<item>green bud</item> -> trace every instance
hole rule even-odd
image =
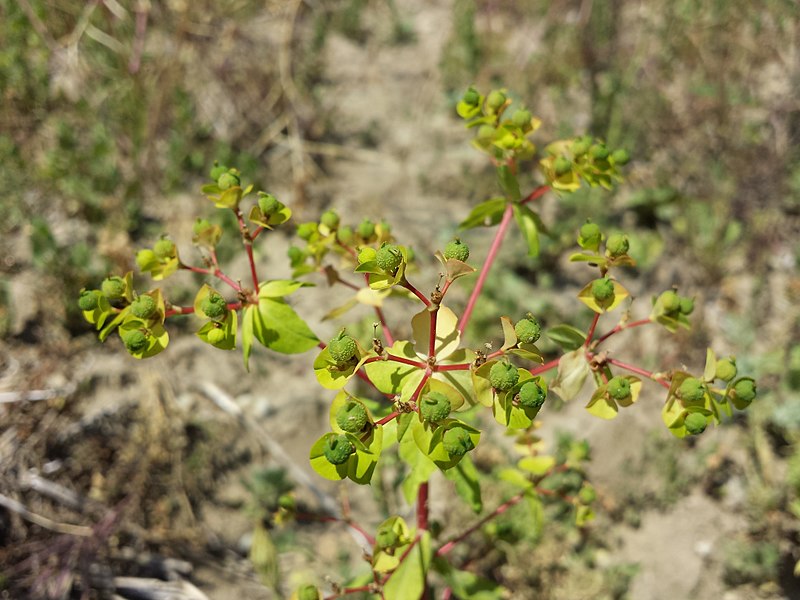
[[[606,251],[609,256],[614,257],[618,257],[627,254],[629,247],[629,241],[626,235],[622,234],[613,234],[606,240]]]
[[[226,300],[220,295],[215,293],[211,293],[201,303],[201,310],[207,317],[213,320],[218,320],[224,317],[227,312]]]
[[[391,233],[392,228],[388,221],[384,220],[381,220],[379,224],[383,234],[387,235]]]
[[[612,398],[616,400],[625,400],[631,396],[631,389],[630,382],[627,378],[620,376],[615,376],[610,379],[607,385],[607,391]]]
[[[373,222],[369,219],[363,219],[357,228],[357,233],[362,239],[367,240],[373,236],[375,232],[375,226]]]
[[[175,245],[170,239],[162,238],[155,243],[153,247],[153,251],[155,255],[159,260],[164,261],[172,258],[175,254]]]
[[[688,316],[693,312],[694,308],[694,299],[687,297],[681,297],[680,300],[679,309],[680,313]]]
[[[586,248],[591,248],[595,249],[598,248],[602,240],[602,234],[598,225],[587,220],[587,222],[580,227],[578,242],[581,247]]]
[[[281,207],[281,203],[272,195],[261,192],[258,198],[258,206],[263,215],[269,216],[279,211]]]
[[[581,156],[585,154],[589,151],[590,141],[582,138],[579,138],[573,141],[570,148],[574,156]]]
[[[399,535],[392,527],[381,527],[376,532],[375,540],[377,548],[384,549],[393,547],[399,542]]]
[[[500,361],[494,364],[491,368],[489,374],[489,381],[494,389],[500,391],[506,391],[515,386],[519,379],[519,373],[516,367],[509,363]]]
[[[739,400],[746,404],[750,403],[757,397],[757,388],[756,383],[753,379],[745,378],[740,380],[734,385],[733,392]]]
[[[339,216],[334,210],[330,209],[325,211],[321,216],[320,222],[328,228],[328,229],[333,230],[337,228],[339,224],[340,220]]]
[[[319,600],[320,596],[318,588],[316,586],[309,584],[300,586],[297,590],[297,600]]]
[[[702,381],[693,377],[687,377],[681,384],[676,392],[679,398],[687,402],[700,402],[705,397],[706,388]]]
[[[437,422],[447,418],[451,411],[451,404],[449,398],[442,393],[433,391],[426,394],[420,399],[419,406],[420,414],[424,421]]]
[[[533,344],[540,338],[541,332],[541,326],[536,318],[532,314],[528,313],[526,317],[517,322],[514,327],[515,332],[518,339],[521,343],[528,344]]]
[[[402,254],[399,248],[392,244],[384,243],[377,252],[375,258],[377,266],[387,273],[394,273],[402,262],[403,258]]]
[[[328,347],[328,351],[331,357],[337,366],[343,366],[353,360],[357,352],[357,345],[354,339],[342,330],[337,336],[330,340]]]
[[[512,124],[526,131],[531,127],[532,114],[528,110],[522,109],[518,109],[513,113],[512,118]]]
[[[204,231],[212,227],[211,223],[207,219],[197,218],[193,226],[193,235],[200,235]]]
[[[214,167],[210,171],[210,176],[212,180],[216,182],[222,174],[227,172],[228,168],[225,166],[219,165],[215,160]]]
[[[498,90],[492,90],[488,95],[486,99],[486,104],[489,109],[494,112],[498,111],[506,102],[506,95],[502,91]]]
[[[662,306],[667,313],[674,313],[680,311],[680,298],[674,290],[667,290],[661,294],[660,301]]]
[[[346,435],[330,435],[327,439],[324,449],[324,456],[331,464],[338,465],[345,463],[356,450]]]
[[[294,496],[290,494],[282,494],[278,500],[278,506],[283,509],[287,510],[292,511],[296,509],[296,502]]]
[[[137,265],[140,270],[144,271],[148,265],[150,265],[156,260],[155,253],[150,249],[143,249],[138,251],[135,258]]]
[[[224,341],[225,337],[226,337],[225,332],[221,327],[215,327],[206,332],[206,338],[209,343],[214,344],[218,344]]]
[[[578,497],[581,503],[585,505],[589,505],[593,503],[596,499],[596,492],[593,486],[589,484],[584,483],[578,493]]]
[[[475,88],[471,87],[464,93],[462,97],[462,101],[466,104],[470,106],[477,106],[480,101],[480,95]]]
[[[493,138],[495,134],[496,130],[494,126],[488,124],[484,124],[478,128],[476,136],[478,140],[488,140]]]
[[[528,381],[521,386],[518,396],[518,401],[520,405],[527,408],[540,409],[544,403],[546,396],[545,390],[535,381]]]
[[[456,238],[448,243],[445,247],[443,255],[444,254],[445,259],[453,259],[465,262],[469,259],[470,251],[468,245],[464,244],[460,239]]]
[[[572,170],[572,162],[567,158],[563,156],[558,156],[553,163],[553,168],[556,176],[560,176],[564,175]]]
[[[301,263],[304,259],[305,255],[304,251],[300,248],[296,246],[290,246],[287,251],[287,255],[290,260],[290,263],[292,266],[296,266]]]
[[[737,374],[737,369],[734,357],[725,358],[717,360],[715,370],[715,378],[728,382],[734,379]]]
[[[443,443],[443,447],[446,452],[452,456],[462,456],[474,448],[474,444],[469,433],[465,428],[457,426],[447,430],[444,434],[442,439]]]
[[[140,295],[131,303],[131,313],[138,318],[143,319],[148,319],[155,315],[157,311],[157,306],[155,300],[149,295]]]
[[[685,428],[690,435],[698,435],[704,432],[707,426],[708,420],[706,416],[698,412],[692,412],[685,417],[684,424]]]
[[[609,155],[609,151],[604,144],[595,144],[591,146],[589,151],[593,159],[598,160],[606,160]]]
[[[101,292],[110,300],[116,300],[120,299],[125,295],[127,284],[123,278],[118,276],[112,276],[104,280],[101,285]]]
[[[81,311],[92,311],[96,309],[98,305],[98,299],[96,294],[92,291],[88,290],[83,290],[80,294],[78,301],[78,305]]]
[[[341,406],[337,412],[335,418],[338,425],[342,430],[351,433],[358,433],[363,430],[368,420],[367,410],[362,403],[351,400]]]
[[[306,222],[298,225],[297,230],[297,235],[302,239],[307,241],[317,232],[318,228],[317,223],[313,222]]]
[[[591,292],[594,299],[600,306],[604,308],[611,304],[615,295],[613,281],[607,277],[603,277],[593,281],[591,287]]]
[[[622,166],[626,165],[630,160],[629,154],[626,150],[622,149],[618,149],[612,153],[611,157],[615,164]]]
[[[229,170],[221,174],[217,180],[217,185],[220,189],[224,191],[236,186],[240,185],[240,179],[233,168]]]
[[[144,332],[137,330],[133,330],[123,334],[122,336],[123,342],[128,351],[132,353],[138,353],[144,351],[148,345],[148,339]]]
[[[341,226],[337,231],[336,235],[339,242],[344,245],[349,245],[352,243],[354,235],[352,227],[348,226]]]

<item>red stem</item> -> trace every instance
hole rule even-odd
[[[368,584],[363,586],[343,589],[339,592],[326,597],[325,600],[334,600],[337,598],[351,594],[359,593],[364,592],[371,592],[373,588],[372,584]]]
[[[438,305],[430,313],[429,343],[428,352],[428,357],[435,357],[436,331],[438,311]]]
[[[242,213],[238,207],[234,209],[242,236],[243,243],[247,254],[254,288],[256,295],[259,291],[259,279],[257,275],[254,257],[252,247],[252,239],[249,232]]]
[[[263,226],[257,226],[254,230],[250,235],[251,240],[255,240],[262,232],[266,230]]]
[[[648,318],[625,324],[619,324],[613,328],[613,329],[599,337],[597,340],[596,345],[598,345],[610,337],[621,331],[632,328],[645,325],[652,323],[652,321]]]
[[[524,498],[525,492],[520,492],[517,495],[500,505],[493,511],[478,521],[463,532],[439,548],[436,552],[436,556],[443,556],[450,552],[456,545],[492,519],[503,513],[513,506],[520,502]]]
[[[404,287],[416,295],[426,306],[430,306],[430,302],[428,298],[423,294],[414,286],[404,278],[401,283],[402,287]]]
[[[512,203],[507,204],[507,205],[498,229],[480,273],[478,280],[471,294],[464,312],[459,323],[458,329],[462,334],[468,323],[491,267],[498,253],[513,216],[513,212]]]
[[[667,389],[670,389],[670,384],[662,379],[655,377],[654,373],[638,367],[620,361],[612,358],[607,358],[606,361],[608,363],[637,374],[641,375],[658,383]]]
[[[535,189],[525,198],[521,202],[521,204],[525,204],[533,201],[544,195],[546,193],[551,189],[549,185],[541,185]]]
[[[182,264],[181,263],[180,268],[186,270],[197,273],[216,277],[227,284],[238,292],[242,289],[240,285],[235,282],[218,268],[213,270]]]
[[[174,306],[170,309],[165,311],[165,317],[169,317],[179,315],[184,315],[193,314],[195,310],[194,306]],[[236,302],[234,303],[228,303],[226,307],[230,310],[238,310],[242,308],[242,302]]]
[[[558,366],[560,358],[550,361],[538,367],[529,370],[530,374],[535,376],[548,371]]]
[[[441,364],[434,365],[433,370],[438,372],[445,371],[470,370],[471,363],[458,363],[460,364],[444,365],[439,365]]]
[[[387,352],[386,357],[378,356],[368,358],[365,362],[365,364],[387,360],[401,363],[423,369],[427,369],[427,364],[420,361],[411,360],[404,357],[397,356]]]
[[[376,306],[375,309],[376,314],[381,324],[382,329],[385,340],[387,346],[392,346],[394,343],[394,339],[388,325],[383,312],[381,308]]]
[[[392,420],[398,417],[401,413],[398,411],[394,411],[382,419],[381,419],[376,422],[376,425],[384,425],[388,423]]]
[[[584,347],[588,347],[592,340],[597,325],[600,317],[600,313],[594,313],[594,316],[586,337],[586,341],[585,342]]]
[[[428,504],[429,486],[429,482],[423,482],[419,488],[417,498],[417,526],[418,530],[427,530],[429,522],[429,508]]]

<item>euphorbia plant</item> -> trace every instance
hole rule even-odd
[[[430,594],[433,571],[456,597],[470,597],[467,588],[477,578],[448,561],[451,550],[479,528],[521,501],[540,511],[542,502],[559,502],[572,506],[579,527],[592,518],[593,488],[584,479],[580,456],[557,459],[542,452],[537,418],[551,392],[568,402],[579,394],[587,378],[595,385],[585,409],[599,418],[611,419],[638,400],[645,380],[667,389],[662,415],[665,424],[675,436],[696,435],[752,402],[757,392],[753,379],[738,376],[734,357],[719,359],[709,349],[703,373],[693,374],[677,369],[654,373],[611,356],[604,349],[605,342],[627,330],[656,323],[671,331],[688,326],[694,300],[669,289],[654,298],[649,314],[635,318],[628,291],[617,278],[618,268],[634,266],[628,237],[622,233],[607,235],[589,219],[576,233],[579,249],[569,260],[587,263],[595,272],[577,297],[594,315],[586,332],[564,323],[544,331],[564,352],[545,358],[536,345],[543,332],[540,321],[521,305],[517,316],[498,316],[499,349],[471,348],[462,338],[512,221],[520,228],[531,257],[538,255],[541,221],[534,207],[544,193],[566,194],[584,185],[610,187],[621,180],[620,168],[629,161],[627,153],[588,136],[552,142],[539,155],[531,139],[540,124],[524,107],[512,111],[505,90],[493,90],[485,97],[471,87],[458,104],[457,112],[475,132],[473,144],[495,164],[501,194],[476,206],[461,225],[463,235],[435,254],[440,264],[441,281],[433,290],[419,290],[408,273],[414,253],[393,236],[389,224],[365,219],[346,225],[332,209],[296,228],[300,242],[288,251],[294,279],[261,279],[251,245],[291,219],[291,210],[272,195],[243,184],[238,170],[216,165],[203,192],[218,208],[234,212],[251,271],[246,285],[223,272],[215,254],[222,229],[202,218],[195,223],[193,241],[203,261],[199,266],[186,263],[171,239],[163,238],[136,255],[138,266],[158,281],[183,269],[205,275],[228,294],[205,282],[191,306],[171,305],[160,289],[136,293],[131,273],[106,279],[98,290],[83,291],[78,302],[88,321],[95,324],[103,340],[116,328],[127,350],[136,358],[147,358],[164,350],[169,342],[165,319],[193,313],[203,321],[196,334],[206,343],[227,351],[241,346],[246,368],[255,342],[280,353],[300,353],[319,348],[312,369],[320,386],[331,391],[330,428],[310,449],[310,465],[324,478],[370,485],[379,461],[388,451],[398,454],[404,470],[402,492],[417,511],[411,524],[397,514],[372,527],[345,519],[371,547],[368,584],[333,588],[331,598],[367,591],[388,599],[416,599]],[[457,494],[477,513],[483,512],[478,474],[471,457],[481,446],[481,410],[490,411],[497,424],[513,435],[518,456],[499,476],[518,491],[451,539],[439,539],[430,529],[428,502],[431,476],[438,470],[454,483]],[[329,284],[350,287],[354,296],[342,306],[332,307],[327,316],[335,319],[358,305],[368,305],[378,319],[372,340],[358,339],[346,327],[324,344],[286,299],[308,285],[300,277],[323,272]],[[409,319],[411,339],[396,339],[381,307],[394,295],[412,303]],[[470,264],[473,255],[464,239],[474,227],[496,227],[495,237],[483,262]],[[448,301],[452,282],[467,277],[476,279],[465,307],[457,313]],[[542,184],[524,195],[516,174],[538,155]],[[317,587],[308,584],[295,591],[300,600],[321,597]],[[349,383],[359,379],[373,391],[359,397]],[[501,595],[500,585],[481,582],[482,594]],[[609,323],[606,315],[616,311],[621,314]],[[578,477],[563,485],[564,473]]]

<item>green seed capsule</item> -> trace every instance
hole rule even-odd
[[[445,432],[442,439],[443,443],[443,447],[446,452],[452,456],[463,456],[475,447],[468,431],[462,427],[453,427]]]
[[[519,109],[512,114],[512,124],[524,130],[530,129],[532,119],[532,115],[529,110]]]
[[[606,244],[606,251],[609,256],[614,257],[618,257],[627,254],[629,247],[629,239],[623,234],[614,234],[608,237]]]
[[[692,377],[688,377],[682,382],[677,391],[677,395],[683,400],[689,402],[698,402],[704,399],[706,387],[699,379]]]
[[[559,156],[554,160],[553,164],[553,168],[556,176],[562,176],[568,173],[572,170],[572,162],[565,157]]]
[[[605,145],[599,144],[595,144],[591,146],[589,152],[593,159],[598,160],[606,160],[609,155],[609,151]]]
[[[506,100],[506,95],[502,91],[498,90],[492,90],[488,95],[486,101],[486,105],[490,110],[495,112],[501,108],[505,104]]]
[[[368,420],[366,408],[359,402],[352,400],[342,405],[337,412],[335,417],[337,423],[342,430],[351,433],[358,433],[363,430]]]
[[[375,538],[376,546],[381,549],[392,548],[399,542],[399,534],[391,527],[382,527],[377,530]]]
[[[756,382],[752,379],[742,379],[737,382],[734,387],[733,392],[739,400],[747,404],[751,403],[757,397],[757,389]]]
[[[419,406],[420,414],[424,421],[437,422],[447,418],[451,411],[451,404],[449,399],[442,393],[433,391],[426,394],[420,399]]]
[[[313,222],[303,223],[297,226],[297,236],[306,241],[307,241],[318,231],[318,227],[317,223]]]
[[[333,210],[326,210],[321,216],[320,222],[328,228],[328,229],[333,230],[337,228],[339,224],[340,220],[339,215]]]
[[[533,344],[540,338],[541,332],[541,326],[536,318],[532,314],[528,313],[526,317],[517,322],[514,327],[515,333],[520,343]]]
[[[605,308],[613,301],[615,294],[613,281],[607,277],[603,277],[593,281],[591,287],[591,292],[594,299],[600,306]]]
[[[546,396],[545,390],[535,381],[528,381],[521,386],[518,397],[518,401],[520,405],[527,408],[540,409],[544,403]]]
[[[623,166],[627,164],[630,160],[630,157],[627,151],[623,149],[618,149],[612,153],[611,157],[615,164]]]
[[[155,255],[159,260],[164,261],[172,258],[175,254],[175,244],[169,239],[162,238],[155,243],[153,247],[153,251]]]
[[[301,586],[297,590],[297,600],[319,600],[320,596],[318,588],[316,586],[309,584]]]
[[[226,336],[224,330],[220,327],[215,327],[206,332],[206,338],[209,343],[214,344],[218,344],[224,341]]]
[[[693,312],[694,308],[694,299],[687,297],[681,297],[680,300],[679,309],[680,313],[688,316]]]
[[[496,132],[495,126],[484,124],[478,128],[476,136],[478,140],[489,140],[493,138]]]
[[[112,276],[104,280],[101,285],[101,292],[110,300],[117,300],[122,298],[125,294],[127,285],[124,279],[118,276]]]
[[[470,254],[470,250],[467,244],[463,243],[460,239],[456,238],[448,243],[445,247],[443,255],[444,254],[445,259],[454,259],[465,263],[468,259]]]
[[[397,246],[386,243],[385,242],[377,252],[375,258],[377,266],[387,273],[394,273],[402,262],[403,258],[401,251]]]
[[[323,452],[326,459],[332,464],[337,465],[344,464],[355,451],[355,448],[346,435],[330,435],[327,439]]]
[[[357,232],[360,237],[365,240],[370,239],[374,235],[375,231],[375,226],[373,222],[368,219],[363,219],[357,228]]]
[[[502,362],[496,362],[491,368],[489,374],[489,381],[493,388],[498,391],[507,391],[516,385],[519,379],[519,373],[516,367],[510,363]]]
[[[302,249],[296,246],[290,246],[287,251],[287,255],[290,260],[290,263],[293,267],[298,265],[304,260],[305,254]]]
[[[193,226],[193,234],[197,236],[206,230],[212,227],[211,223],[207,219],[197,218]]]
[[[210,170],[210,176],[212,180],[216,182],[222,174],[228,172],[228,167],[220,165],[215,162],[215,166]]]
[[[209,294],[201,303],[201,310],[207,317],[213,320],[218,320],[224,317],[227,312],[227,307],[225,299],[221,295],[213,293],[215,294]]]
[[[237,174],[233,172],[229,171],[222,173],[217,180],[217,186],[223,191],[227,190],[240,184],[240,179]]]
[[[348,226],[343,226],[338,229],[336,234],[338,242],[344,245],[349,245],[353,242],[354,234],[352,227]]]
[[[727,382],[733,380],[737,374],[737,368],[733,357],[730,357],[717,360],[715,370],[715,377]]]
[[[687,415],[684,422],[687,432],[691,435],[698,435],[704,432],[708,423],[707,417],[698,412],[694,412]]]
[[[342,331],[335,338],[331,339],[328,345],[328,350],[329,354],[337,366],[344,366],[355,358],[357,351],[357,345],[354,339]]]
[[[150,295],[140,295],[131,303],[131,313],[138,318],[143,319],[148,319],[155,315],[157,311],[157,306],[155,301]]]
[[[474,88],[470,87],[464,94],[462,97],[462,101],[466,104],[470,106],[477,106],[480,101],[480,94]]]
[[[270,216],[280,210],[281,204],[273,195],[269,194],[259,193],[258,206],[264,216]]]
[[[607,383],[607,390],[610,396],[616,400],[620,400],[621,401],[631,397],[631,389],[630,382],[627,378],[620,376],[615,376]]]
[[[672,290],[667,290],[661,294],[660,301],[662,306],[667,313],[674,313],[680,311],[680,298],[676,292]]]
[[[589,151],[590,145],[590,141],[580,138],[572,142],[570,149],[575,157],[581,156],[585,154]]]
[[[580,246],[584,248],[590,248],[594,249],[598,248],[602,240],[602,234],[598,225],[589,221],[588,221],[580,228],[578,241]]]
[[[81,291],[78,301],[78,305],[81,311],[92,311],[96,309],[98,305],[98,299],[96,294],[92,291],[88,290]]]
[[[125,333],[122,337],[124,344],[129,352],[134,353],[138,353],[143,351],[147,348],[148,342],[147,336],[141,330],[134,330]]]

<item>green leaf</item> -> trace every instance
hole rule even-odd
[[[279,570],[278,551],[268,531],[259,518],[253,532],[249,557],[254,569],[262,583],[269,588],[276,589],[279,582]]]
[[[272,280],[259,284],[259,298],[280,298],[291,294],[302,287],[311,287],[315,284],[291,280]]]
[[[479,482],[478,479],[478,472],[469,456],[465,456],[454,468],[444,471],[446,477],[454,483],[456,492],[472,509],[475,513],[479,513],[483,507]]]
[[[714,352],[711,348],[707,348],[707,353],[705,365],[703,375],[703,381],[710,383],[714,381],[716,373],[716,364],[717,360]]]
[[[436,465],[426,456],[419,449],[412,435],[404,435],[399,446],[399,456],[406,465],[409,470],[403,479],[401,486],[404,497],[409,504],[413,504],[417,495],[420,485],[428,481],[432,475],[437,469]],[[410,423],[419,422],[418,418],[415,413],[409,413]]]
[[[586,408],[589,413],[602,419],[611,420],[617,416],[619,409],[616,401],[607,394],[606,386],[601,386],[595,390]]]
[[[238,320],[237,312],[229,310],[221,322],[209,321],[203,325],[196,335],[204,341],[217,348],[225,350],[230,350],[235,349]],[[218,329],[222,329],[224,336],[221,340],[214,342],[209,341],[208,332]]]
[[[458,319],[451,309],[442,305],[438,309],[437,315],[434,348],[434,355],[439,359],[445,359],[457,350],[460,343],[460,334],[457,327]],[[415,351],[427,355],[429,347],[431,319],[431,311],[426,308],[412,317],[412,328],[415,341]]]
[[[467,600],[501,600],[509,595],[507,590],[498,584],[468,571],[456,570],[448,561],[441,557],[434,557],[432,568],[441,574],[448,586],[452,589],[453,595],[457,598]]]
[[[562,324],[550,329],[545,332],[549,338],[565,350],[575,350],[583,346],[586,338],[586,334],[578,329],[572,326],[566,324]]]
[[[584,351],[580,348],[571,352],[564,354],[559,361],[558,371],[556,377],[553,381],[550,388],[553,392],[557,393],[563,400],[568,401],[577,396],[581,389],[589,372],[589,366],[584,355]]]
[[[322,350],[313,363],[313,368],[317,379],[320,384],[327,389],[336,390],[341,389],[363,365],[368,357],[368,352],[367,354],[356,340],[358,361],[352,361],[348,363],[343,367],[339,367],[332,358],[327,347]]]
[[[284,300],[272,298],[260,298],[258,305],[258,311],[261,319],[262,328],[256,327],[254,331],[256,338],[265,346],[275,351],[286,354],[302,353],[314,347],[320,342],[308,326]]]
[[[518,462],[518,467],[522,470],[532,474],[537,477],[541,477],[550,471],[555,466],[555,458],[551,456],[530,456],[524,457]]]
[[[254,337],[254,323],[255,319],[260,319],[256,305],[250,305],[243,308],[242,331],[242,341],[243,357],[246,370],[249,371],[249,358],[251,353]]]
[[[514,202],[519,202],[521,198],[521,194],[518,180],[508,165],[502,165],[497,168],[498,181],[505,194],[508,199]]]
[[[370,380],[381,393],[398,395],[405,386],[410,375],[416,371],[420,371],[419,368],[394,361],[386,360],[367,363],[364,368]],[[403,340],[398,340],[386,351],[390,354],[414,360],[419,360],[410,342]]]
[[[539,252],[539,238],[535,214],[531,209],[524,205],[514,204],[513,209],[515,219],[528,245],[528,256],[533,257],[538,256]]]
[[[496,197],[483,202],[475,207],[464,221],[459,225],[459,229],[469,229],[481,226],[493,226],[500,222],[507,202],[505,198],[500,197]]]
[[[419,533],[419,538],[407,554],[405,558],[390,576],[383,589],[383,596],[385,600],[418,600],[422,595],[426,585],[427,573],[432,557],[432,553],[430,541],[430,532],[424,531]]]

